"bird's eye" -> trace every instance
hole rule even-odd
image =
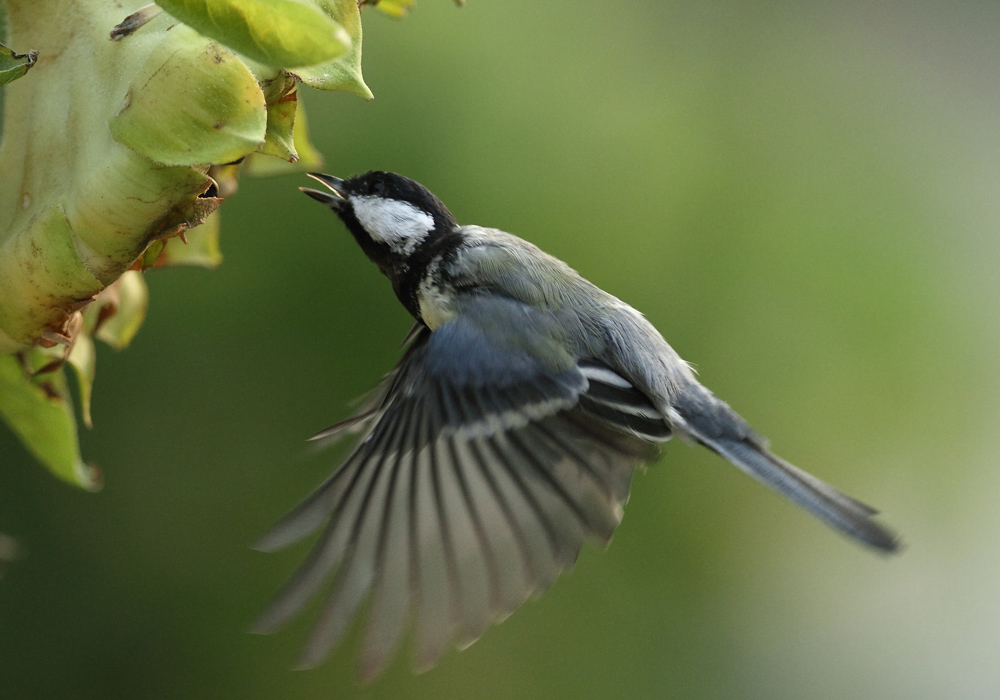
[[[385,183],[381,180],[377,180],[371,184],[371,191],[376,194],[380,194],[384,191],[385,187]]]

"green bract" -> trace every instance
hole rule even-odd
[[[326,90],[345,90],[353,92],[365,99],[371,100],[373,95],[362,79],[361,70],[361,22],[357,4],[353,2],[343,2],[339,0],[315,0],[317,4],[342,24],[353,40],[353,47],[350,53],[336,60],[323,62],[318,64],[294,69],[289,72],[310,87]]]
[[[158,4],[169,13],[205,35],[213,38],[254,60],[269,66],[281,68],[312,65],[325,62],[347,53],[352,45],[352,39],[338,22],[332,19],[327,4],[292,0],[161,0]],[[328,13],[319,10],[318,5]]]
[[[226,48],[183,25],[164,31],[174,23],[168,15],[162,15],[137,31],[132,40],[142,34],[163,32],[162,39],[149,52],[144,63],[131,80],[119,110],[109,122],[111,134],[116,141],[158,163],[165,165],[193,165],[234,161],[255,150],[265,142],[266,112],[264,95],[254,76],[244,63]]]

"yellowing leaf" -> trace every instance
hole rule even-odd
[[[372,0],[369,4],[373,5],[377,10],[387,15],[397,19],[405,17],[408,13],[415,5],[415,0]]]
[[[72,367],[76,375],[80,398],[81,415],[84,423],[88,428],[92,428],[91,405],[92,388],[96,372],[96,351],[94,343],[90,335],[85,332],[80,332],[77,336],[67,359],[68,364]]]
[[[299,157],[297,164],[304,170],[311,171],[321,167],[324,163],[323,156],[310,141],[309,136],[308,122],[304,106],[300,98],[297,105],[296,118],[296,127],[294,133],[294,145]]]
[[[92,331],[95,337],[119,350],[124,349],[132,340],[144,320],[148,305],[148,289],[141,272],[131,270],[124,273],[117,281],[102,292],[84,311],[85,326]]]
[[[291,0],[163,0],[157,3],[173,16],[202,33],[259,62],[276,67],[307,66],[325,62],[347,53],[351,47],[351,38],[337,22],[310,4]]]

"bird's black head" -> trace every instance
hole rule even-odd
[[[373,171],[344,180],[328,175],[315,173],[310,176],[327,186],[333,194],[307,188],[301,188],[304,193],[326,205],[337,213],[367,254],[392,279],[394,269],[408,267],[411,258],[418,250],[442,235],[452,232],[457,226],[457,222],[444,204],[424,186],[404,176],[389,172]]]
[[[327,206],[338,214],[366,254],[391,281],[399,298],[410,311],[416,315],[416,289],[429,263],[461,240],[457,222],[445,205],[424,186],[404,176],[389,172],[373,171],[344,180],[326,174],[310,173],[312,177],[326,186],[330,193],[308,188],[299,188],[306,194]]]

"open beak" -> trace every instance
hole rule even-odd
[[[318,181],[331,191],[333,194],[315,189],[303,187],[299,188],[302,192],[314,199],[322,203],[334,211],[340,211],[346,200],[343,188],[343,180],[334,176],[320,173],[308,173],[308,176]]]

